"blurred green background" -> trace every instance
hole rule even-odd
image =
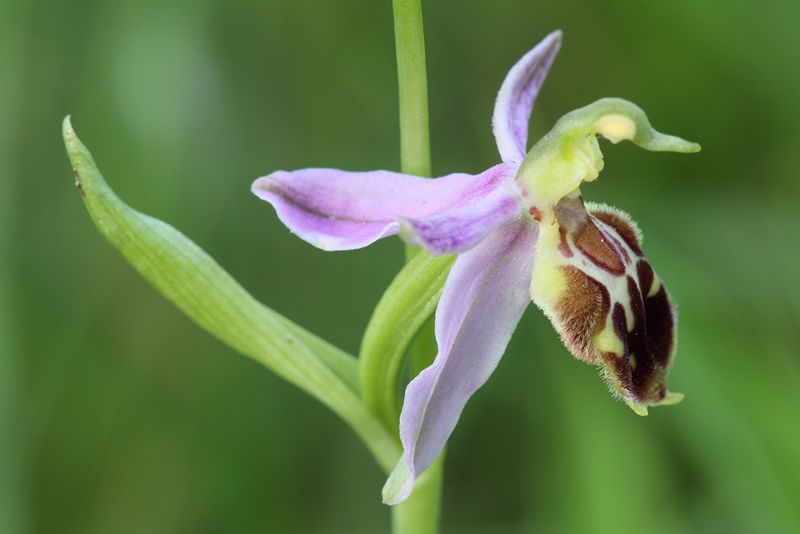
[[[60,137],[61,118],[68,113],[112,186],[134,207],[172,223],[204,247],[261,300],[344,348],[354,352],[372,308],[402,262],[402,246],[394,239],[359,252],[325,254],[294,238],[248,190],[251,180],[274,169],[325,166],[359,170],[399,167],[394,53],[390,0],[1,1],[0,6],[0,533],[385,532],[389,510],[378,502],[383,476],[365,449],[331,412],[203,333],[148,287],[94,229],[75,191]],[[498,160],[489,124],[495,94],[508,68],[547,32],[562,27],[566,39],[534,112],[533,140],[562,114],[606,95],[628,98],[645,108],[656,128],[702,143],[699,155],[650,154],[628,145],[603,145],[607,164],[601,180],[583,189],[587,199],[608,202],[631,212],[645,232],[645,249],[679,305],[679,352],[669,385],[687,395],[683,405],[640,418],[610,397],[596,371],[571,358],[540,312],[529,310],[496,374],[469,405],[449,445],[443,516],[443,532],[800,532],[800,293],[796,279],[800,253],[800,103],[800,2],[784,2],[428,0],[425,8],[434,172],[479,171]]]

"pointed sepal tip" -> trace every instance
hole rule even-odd
[[[657,402],[649,404],[641,403],[625,399],[626,404],[630,407],[632,411],[638,415],[643,417],[648,415],[648,407],[651,406],[657,407],[658,406],[673,406],[682,402],[685,396],[683,393],[673,392],[668,391],[665,395],[664,398]]]

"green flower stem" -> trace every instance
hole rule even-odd
[[[419,176],[430,176],[430,153],[428,107],[427,82],[421,0],[393,0],[394,27],[398,75],[401,151],[401,168],[402,172]]]
[[[393,11],[399,96],[400,146],[401,171],[408,174],[427,177],[431,175],[427,81],[421,0],[393,0]],[[419,249],[412,245],[406,245],[406,260],[411,259]]]
[[[425,47],[421,0],[393,0],[393,11],[398,78],[401,149],[401,172],[422,176],[431,176],[428,108],[427,79],[425,60]],[[392,508],[393,520],[393,530],[396,534],[437,532],[438,525],[443,469],[441,456],[434,476],[430,477],[423,488],[420,482],[408,501]],[[424,361],[429,361],[435,355],[436,345],[432,332],[433,327],[422,329],[411,351],[413,373],[418,370]],[[411,260],[418,251],[416,247],[406,245],[406,261]],[[391,396],[395,395],[396,385],[388,391]]]
[[[257,301],[202,249],[170,225],[140,213],[127,206],[108,186],[96,166],[91,155],[75,134],[68,118],[64,120],[63,135],[76,183],[86,206],[99,231],[119,250],[132,266],[162,294],[201,327],[230,347],[255,360],[319,400],[346,421],[362,439],[384,469],[390,471],[401,453],[396,438],[361,400],[355,359],[313,335]]]
[[[420,372],[431,364],[438,351],[438,346],[435,337],[435,320],[433,316],[430,316],[420,329],[411,346],[411,372],[414,377]],[[445,273],[445,278],[449,271],[449,267]],[[453,267],[451,261],[450,267]]]

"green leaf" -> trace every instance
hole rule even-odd
[[[98,229],[143,277],[198,325],[229,346],[258,362],[319,400],[346,421],[364,441],[385,470],[391,469],[400,452],[394,437],[367,408],[359,396],[356,360],[257,301],[202,249],[170,225],[136,211],[125,204],[109,187],[98,170],[90,153],[77,137],[67,116],[63,125],[63,135],[76,183],[86,206]]]
[[[379,302],[366,329],[360,351],[360,375],[363,399],[370,410],[374,413],[391,429],[396,431],[399,416],[398,395],[398,385],[405,354],[416,335],[425,322],[433,313],[438,303],[445,280],[456,256],[433,257],[426,251],[419,251],[397,275]]]

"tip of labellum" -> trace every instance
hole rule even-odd
[[[649,406],[673,406],[678,404],[684,400],[684,393],[673,392],[667,391],[663,399],[659,401],[649,404]],[[625,398],[625,402],[631,409],[635,413],[640,416],[648,416],[648,404],[638,403]]]

